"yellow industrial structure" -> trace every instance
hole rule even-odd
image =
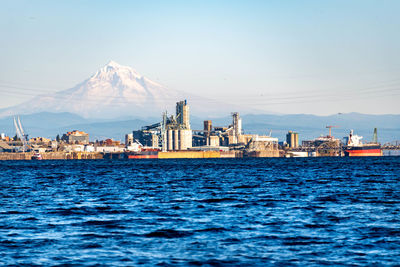
[[[164,159],[183,158],[220,158],[222,154],[218,151],[174,151],[172,152],[159,152],[158,154],[158,158],[160,159]]]

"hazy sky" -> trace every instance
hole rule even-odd
[[[2,0],[0,11],[0,90],[1,94],[0,108],[23,102],[34,95],[70,88],[87,78],[110,60],[133,67],[140,73],[170,88],[279,113],[299,113],[330,114],[342,112],[383,113],[400,113],[400,1],[369,0],[315,1],[160,1],[32,1]]]

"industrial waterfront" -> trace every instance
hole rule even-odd
[[[383,146],[378,142],[378,128],[373,129],[373,140],[369,142],[362,141],[362,137],[350,130],[349,135],[341,139],[334,137],[332,131],[338,125],[327,125],[328,134],[319,136],[312,140],[304,140],[299,143],[299,133],[288,129],[286,140],[280,141],[269,132],[269,135],[247,134],[242,130],[242,120],[238,112],[231,112],[232,123],[226,126],[214,125],[212,120],[204,120],[203,129],[192,129],[190,122],[190,109],[187,100],[176,102],[176,111],[174,115],[169,115],[166,111],[162,115],[160,121],[150,125],[145,125],[125,135],[125,142],[117,141],[110,139],[90,141],[88,133],[78,130],[72,130],[56,137],[55,139],[40,137],[29,138],[23,127],[19,117],[14,117],[14,123],[16,134],[13,138],[1,133],[0,143],[0,160],[27,160],[86,159],[160,159],[183,158],[251,158],[294,157],[323,157],[399,155],[400,144],[394,144]]]

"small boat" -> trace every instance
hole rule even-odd
[[[35,152],[31,158],[33,160],[42,160],[43,159],[41,154],[37,152]]]

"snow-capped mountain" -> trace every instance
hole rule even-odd
[[[193,114],[218,116],[233,111],[239,111],[235,107],[213,101],[208,99],[178,91],[169,89],[141,75],[137,71],[130,67],[120,65],[113,61],[111,61],[103,67],[88,79],[79,84],[73,88],[46,95],[40,95],[22,104],[0,110],[0,117],[18,114],[29,114],[41,112],[71,112],[87,118],[111,118],[127,116],[145,117],[154,116],[160,116],[163,111],[167,110],[172,113],[174,113],[175,102],[182,100],[187,99]]]

